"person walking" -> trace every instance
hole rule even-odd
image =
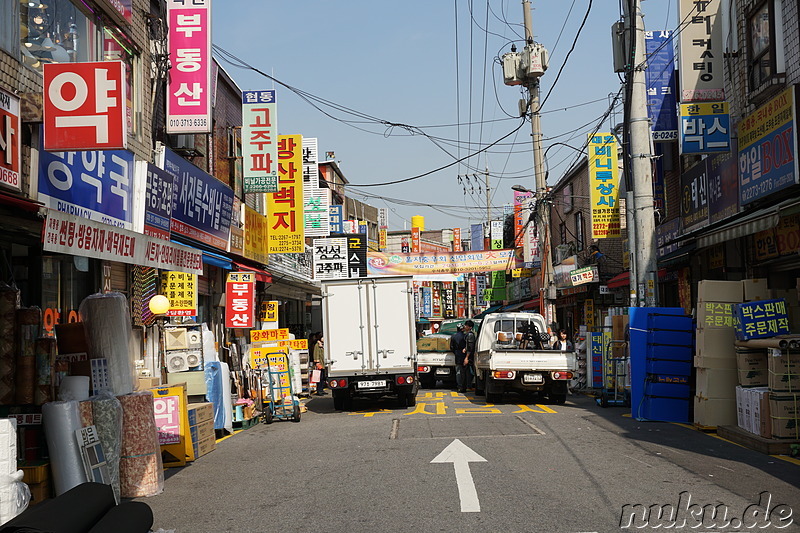
[[[321,396],[325,395],[324,390],[325,377],[324,356],[324,337],[320,334],[318,339],[315,344],[313,350],[313,356],[314,369],[320,371],[320,377],[316,387],[316,395]]]
[[[458,362],[463,360],[464,356],[465,338],[461,325],[457,327],[457,332],[450,336],[450,350],[454,355],[456,363],[456,385],[459,390],[462,388],[461,376],[460,369],[463,365]]]
[[[463,356],[460,363],[458,356],[456,359],[457,384],[461,393],[465,393],[468,386],[471,387],[473,378],[475,373],[473,369],[474,365],[475,347],[475,334],[473,333],[474,321],[468,320],[463,324],[464,346],[462,352]]]
[[[566,329],[560,329],[558,335],[558,339],[553,345],[553,350],[568,351],[574,351],[574,346],[573,342],[568,339],[568,335]]]

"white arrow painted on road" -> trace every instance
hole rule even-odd
[[[480,504],[472,476],[469,464],[471,462],[487,462],[484,458],[462,443],[459,439],[455,439],[435,458],[430,463],[453,463],[455,472],[462,512],[480,512]]]

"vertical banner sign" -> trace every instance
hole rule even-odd
[[[316,138],[304,138],[302,140],[303,190],[303,204],[305,235],[311,237],[326,237],[330,234],[329,201],[329,189],[325,187],[320,187],[319,180],[318,153],[318,143]]]
[[[245,205],[244,253],[244,257],[263,264],[268,263],[268,255],[266,250],[267,236],[267,222],[266,218],[255,210]]]
[[[739,210],[739,186],[738,163],[738,149],[734,140],[731,152],[718,154],[709,157],[707,165],[709,202],[709,223],[712,224],[736,214]]]
[[[609,133],[597,133],[589,136],[588,142],[589,156],[589,172],[592,224],[592,239],[611,238],[617,238],[621,236],[620,217],[618,202],[619,191],[618,184],[618,168],[617,145],[615,137]]]
[[[166,127],[167,133],[211,133],[212,92],[211,15],[211,0],[167,0],[169,34],[168,39],[169,56],[172,67],[169,74]]]
[[[724,92],[722,18],[720,14],[721,0],[679,0],[679,16],[678,20],[682,21],[682,29],[679,36],[680,76],[681,102],[704,101],[725,101]]]
[[[797,88],[793,85],[743,119],[738,125],[740,197],[742,206],[798,183],[798,140],[796,119],[797,111]]]
[[[484,238],[483,225],[479,223],[480,224],[472,224],[470,232],[470,247],[471,251],[480,251],[484,249]]]
[[[339,204],[335,205],[330,205],[329,209],[330,225],[330,229],[331,233],[344,233],[343,222],[343,206]]]
[[[68,151],[125,149],[127,145],[126,93],[125,64],[121,61],[66,63],[45,63],[43,74],[43,113],[44,149],[51,152]]]
[[[227,277],[226,286],[226,303],[225,316],[227,328],[255,328],[255,306],[254,302],[255,290],[255,274],[247,272],[230,272]]]
[[[678,138],[676,110],[677,105],[676,96],[674,50],[671,40],[672,31],[668,30],[645,32],[645,43],[647,58],[647,68],[645,72],[647,92],[647,107],[654,141],[672,141]]]
[[[432,288],[428,287],[424,287],[424,286],[420,288],[421,294],[422,306],[421,315],[425,317],[429,317],[433,316]]]
[[[304,224],[302,206],[303,191],[302,160],[302,135],[296,135],[279,136],[278,155],[279,164],[278,181],[278,192],[266,194],[268,207],[267,216],[268,223],[267,230],[268,245],[267,250],[268,254],[277,253],[301,253],[305,252],[304,237]]]
[[[420,253],[421,249],[420,242],[420,231],[419,227],[412,227],[411,232],[411,253]]]
[[[453,288],[453,283],[446,283],[442,291],[442,298],[443,314],[444,318],[456,318],[455,297],[455,291]]]
[[[701,103],[681,104],[681,120],[680,145],[682,154],[694,154],[718,152],[729,152],[731,147],[730,130],[730,119],[727,102],[716,102],[714,103]]]
[[[347,237],[348,267],[348,277],[352,278],[367,277],[367,238],[365,234],[355,234]]]
[[[243,187],[244,193],[273,192],[278,191],[277,115],[276,90],[263,90],[261,91],[242,91],[242,139]]]
[[[504,271],[492,271],[490,274],[490,293],[492,295],[485,298],[490,301],[499,300],[506,300],[506,272]],[[490,231],[491,249],[503,249],[503,227],[504,225],[502,220],[492,220],[490,224]]]
[[[313,240],[313,258],[314,280],[347,278],[349,273],[348,262],[348,239],[344,237],[336,237],[334,238],[318,238]]]
[[[709,204],[707,163],[708,159],[705,159],[681,174],[681,214],[683,231],[689,232],[707,225],[709,220]]]
[[[405,254],[410,253],[410,249],[409,238],[408,236],[402,236],[401,239],[401,253]]]
[[[485,297],[486,285],[486,276],[482,275],[478,275],[476,279],[477,290],[476,301],[477,306],[482,307],[486,306],[487,304]]]
[[[379,208],[378,211],[379,239],[379,249],[384,251],[387,247],[388,219],[388,208]]]
[[[457,300],[457,318],[466,318],[466,295],[462,292],[458,292],[456,296]]]
[[[594,388],[603,388],[603,366],[604,362],[603,351],[603,332],[589,332],[589,348],[592,366],[591,387]]]
[[[21,191],[20,169],[21,165],[21,140],[22,134],[20,128],[20,99],[0,89],[0,185],[16,191]]]
[[[264,322],[277,323],[279,319],[279,301],[267,301],[262,303],[261,310],[261,320]]]
[[[162,293],[170,300],[170,308],[166,314],[168,316],[179,316],[181,317],[197,315],[197,275],[175,271],[166,271],[162,273],[161,282],[161,287]]]
[[[462,233],[461,228],[454,228],[453,232],[453,236],[454,242],[453,250],[457,252],[463,251],[462,240]]]
[[[150,163],[146,163],[146,183],[143,234],[169,241],[172,213],[172,197],[173,179],[171,175]]]
[[[525,239],[525,230],[534,224],[527,224],[532,212],[528,210],[529,205],[528,200],[533,197],[533,192],[524,192],[514,191],[514,247],[518,248],[522,247]]]
[[[469,295],[472,296],[476,296],[477,294],[477,276],[474,276],[469,278]]]
[[[432,317],[442,318],[442,295],[441,282],[432,282]]]
[[[490,224],[490,231],[491,249],[503,249],[503,226],[504,224],[502,220],[492,220]]]
[[[595,327],[595,319],[594,300],[591,298],[587,298],[584,302],[585,325],[589,331],[593,330]]]
[[[536,226],[533,224],[528,224],[528,225],[524,232],[525,234],[525,238],[523,244],[523,259],[527,266],[531,268],[541,268],[541,256],[539,242],[539,238]],[[534,205],[534,200],[530,198],[527,202],[528,212],[532,212]]]

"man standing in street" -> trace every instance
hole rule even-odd
[[[468,320],[463,324],[464,346],[461,359],[456,353],[456,360],[457,384],[460,393],[465,393],[467,388],[471,384],[473,377],[472,367],[474,363],[475,347],[475,334],[473,333],[474,321]]]

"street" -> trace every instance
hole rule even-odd
[[[699,530],[743,531],[750,522],[760,531],[798,531],[797,513],[800,508],[800,460],[768,456],[679,424],[635,421],[621,407],[599,408],[589,396],[571,395],[565,405],[536,404],[538,400],[507,394],[499,405],[486,404],[483,397],[440,389],[420,389],[415,407],[399,410],[390,399],[373,402],[355,400],[352,412],[334,412],[331,396],[310,398],[300,424],[286,421],[258,425],[218,442],[216,450],[184,468],[167,470],[164,493],[143,500],[154,509],[155,527],[178,532],[275,531],[537,531],[558,533],[619,531],[622,515],[632,530],[659,526],[654,513],[645,524],[622,506],[712,505],[727,512],[727,529],[719,515]],[[763,491],[769,492],[772,515],[753,512]]]

